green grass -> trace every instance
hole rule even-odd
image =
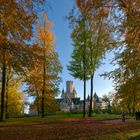
[[[46,120],[51,121],[59,120],[61,119],[76,118],[82,118],[83,116],[83,114],[78,114],[65,113],[63,114],[50,115],[44,117],[46,118],[36,117],[27,117],[15,118],[11,118],[4,120],[4,123],[2,124],[7,124],[7,123],[11,124],[18,123],[18,124],[26,122],[37,122]],[[99,121],[106,120],[121,119],[121,116],[117,114],[93,114],[92,117],[94,120],[101,120]],[[126,118],[129,119],[133,118],[132,116],[128,116],[127,114]],[[88,118],[88,115],[87,116]]]
[[[104,120],[117,119],[121,119],[121,115],[117,114],[93,114],[92,116],[96,118],[98,120]],[[126,119],[130,119],[135,117],[129,116],[131,115],[126,115]]]
[[[46,119],[52,120],[56,119],[60,119],[73,118],[82,118],[83,116],[83,114],[78,114],[64,113],[65,114],[61,114],[51,115],[45,116]],[[121,116],[117,114],[118,115],[114,114],[93,114],[92,117],[93,118],[97,120],[101,120],[116,119],[120,119],[121,117]],[[19,121],[27,121],[33,120],[35,121],[40,119],[38,118],[43,119],[44,119],[44,118],[38,117],[21,117],[17,118],[10,118],[5,120],[6,122]],[[133,118],[130,116],[126,116],[126,118]],[[85,116],[88,117],[88,116],[89,115]]]

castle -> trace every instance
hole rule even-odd
[[[83,110],[84,101],[79,99],[81,98],[77,96],[77,92],[76,91],[73,87],[73,81],[67,81],[66,84],[66,91],[64,91],[64,88],[62,91],[61,98],[57,99],[56,100],[60,107],[60,110],[63,111],[80,110],[78,111]],[[93,97],[91,98],[93,98],[92,109],[94,110],[98,108],[99,106],[99,98],[96,93],[95,93]],[[90,102],[90,97],[89,94],[86,100],[86,110],[89,110]]]
[[[61,98],[57,98],[56,101],[59,106],[61,111],[68,112],[77,111],[81,111],[83,110],[84,102],[83,100],[80,100],[80,96],[79,98],[76,91],[73,87],[73,81],[67,81],[66,84],[66,91],[62,90]],[[100,107],[101,103],[99,98],[96,93],[95,93],[93,97],[92,96],[93,100],[92,105],[92,110],[94,111]],[[37,115],[37,109],[35,105],[33,104],[31,104],[29,108],[29,114],[32,115]],[[90,105],[90,97],[89,94],[86,100],[86,109],[88,112]]]

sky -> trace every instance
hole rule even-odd
[[[48,0],[48,4],[49,6],[50,7],[46,8],[46,12],[50,21],[54,23],[54,25],[53,30],[56,37],[56,49],[59,55],[59,59],[62,65],[63,69],[61,76],[62,77],[62,81],[60,85],[60,91],[62,91],[63,87],[65,91],[66,89],[66,81],[70,80],[73,81],[74,88],[76,89],[79,98],[83,99],[83,81],[81,81],[72,77],[69,73],[70,73],[67,69],[67,64],[68,66],[70,59],[71,61],[71,56],[74,46],[72,46],[71,31],[68,26],[69,26],[69,22],[67,21],[65,17],[68,15],[72,8],[74,4],[74,0]],[[113,90],[113,85],[112,81],[99,76],[101,74],[106,71],[110,71],[113,70],[114,67],[110,64],[111,60],[113,57],[113,53],[108,53],[103,61],[104,64],[100,66],[100,68],[95,72],[94,83],[94,92],[96,92],[99,97],[100,97],[105,94],[107,94],[111,91]],[[86,89],[87,95],[90,94],[90,81],[88,81],[87,84],[87,91]],[[58,97],[62,96],[61,95],[61,93],[60,93]]]

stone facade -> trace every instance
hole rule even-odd
[[[72,109],[76,109],[80,107],[79,105],[80,103],[80,99],[81,98],[77,97],[77,93],[75,89],[73,87],[73,81],[67,81],[66,84],[66,93],[63,88],[62,92],[61,97],[62,98],[56,99],[58,104],[60,105],[61,112],[62,111],[70,111]]]
[[[83,110],[84,101],[79,99],[81,98],[77,96],[77,92],[76,91],[73,87],[73,81],[67,81],[66,84],[66,91],[64,91],[64,88],[62,91],[61,98],[57,99],[56,100],[60,107],[60,110],[63,111],[68,111],[66,112],[73,110]],[[98,108],[99,106],[99,98],[96,93],[95,93],[93,97],[92,96],[93,100],[92,106],[93,110]],[[89,110],[90,102],[90,97],[89,94],[86,100],[86,110]]]

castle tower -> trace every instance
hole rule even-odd
[[[67,81],[66,84],[66,92],[69,97],[70,95],[73,91],[73,81]]]

